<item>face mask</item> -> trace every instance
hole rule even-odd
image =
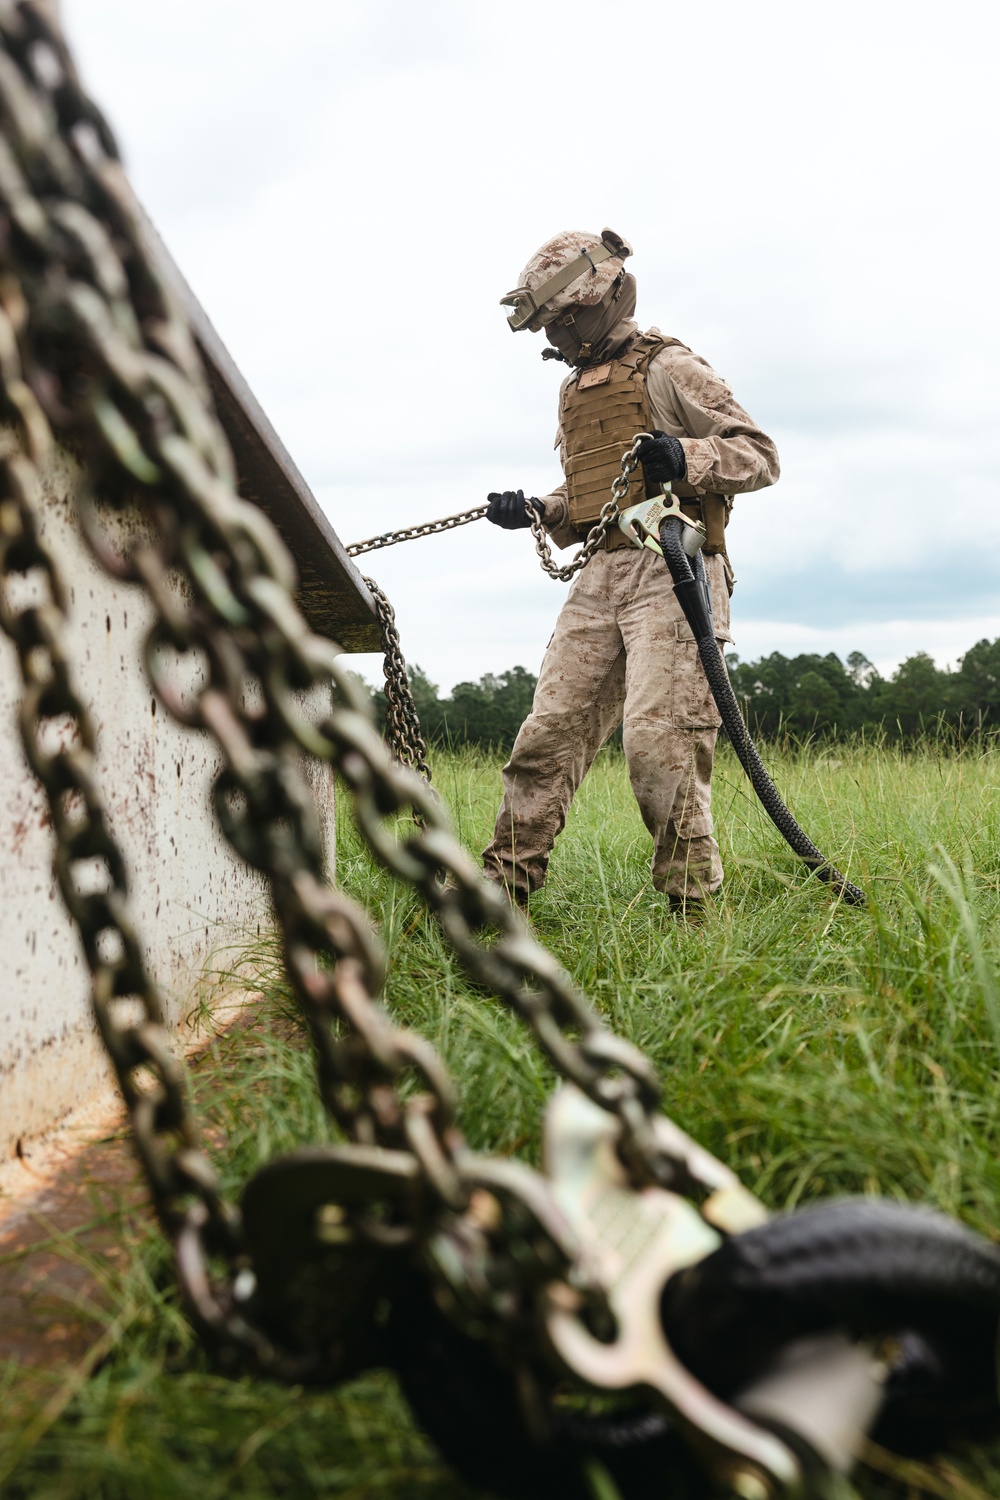
[[[631,320],[636,304],[636,281],[630,274],[624,272],[621,284],[614,286],[602,302],[592,307],[576,307],[545,327],[546,339],[569,363],[579,366],[601,362],[625,339],[621,336],[609,340],[622,323]]]

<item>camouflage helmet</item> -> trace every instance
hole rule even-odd
[[[632,252],[631,244],[606,227],[599,236],[580,231],[565,231],[550,239],[535,252],[521,273],[520,285],[501,299],[501,305],[509,308],[508,323],[513,332],[527,328],[536,332],[571,307],[596,305],[605,297],[622,268],[623,262]]]

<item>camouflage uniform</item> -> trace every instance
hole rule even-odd
[[[521,728],[503,775],[504,795],[491,842],[484,853],[485,873],[521,898],[543,885],[553,844],[563,826],[572,797],[600,747],[621,722],[631,785],[653,844],[652,885],[676,897],[701,896],[719,887],[723,875],[710,810],[710,779],[719,718],[690,631],[676,598],[663,560],[648,551],[617,547],[598,552],[572,585],[544,659],[530,715]],[[751,420],[710,365],[682,345],[670,344],[647,365],[646,386],[655,426],[682,441],[687,465],[687,482],[674,489],[695,496],[749,492],[774,484],[779,472],[775,445]],[[729,642],[730,568],[725,552],[705,558],[720,643]],[[569,524],[564,484],[545,498],[545,527],[561,548],[580,542],[582,532]]]

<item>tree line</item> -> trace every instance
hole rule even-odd
[[[506,751],[512,747],[517,731],[530,710],[537,678],[519,665],[500,674],[487,673],[476,682],[458,682],[450,696],[442,698],[437,687],[417,665],[407,670],[415,704],[427,743],[453,746],[472,745]],[[372,694],[379,727],[385,724],[386,699],[383,691]]]
[[[861,652],[852,652],[843,663],[835,653],[788,658],[777,652],[745,664],[735,654],[728,659],[730,678],[752,734],[768,739],[786,733],[799,737],[841,738],[860,731],[872,731],[905,741],[944,731],[958,737],[1000,726],[1000,641],[983,640],[972,647],[954,669],[940,669],[925,651],[906,658],[889,677],[883,677]]]
[[[976,643],[953,669],[939,669],[929,655],[921,651],[905,659],[892,675],[884,678],[861,652],[852,652],[844,662],[835,654],[803,654],[790,658],[777,651],[750,663],[733,654],[727,657],[731,682],[753,736],[765,739],[786,735],[835,739],[870,730],[904,742],[942,731],[958,737],[1000,726],[1000,638]],[[529,710],[537,678],[519,665],[501,674],[487,673],[476,682],[461,682],[445,698],[418,666],[410,670],[410,683],[428,743],[456,746],[472,745],[508,751]],[[385,695],[380,690],[372,695],[378,719],[384,725]]]

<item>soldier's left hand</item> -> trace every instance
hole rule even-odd
[[[635,450],[647,480],[652,483],[665,483],[683,479],[686,474],[686,455],[679,439],[654,429],[652,437],[644,440]]]

